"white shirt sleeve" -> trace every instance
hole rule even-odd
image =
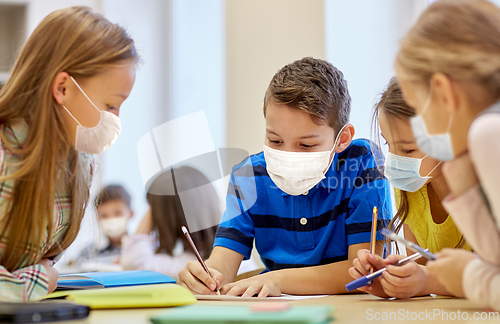
[[[164,253],[155,253],[154,243],[154,239],[148,235],[144,234],[134,234],[136,235],[127,236],[122,239],[122,247],[121,264],[124,270],[148,270],[163,273],[177,280],[179,271],[184,268],[188,261],[195,260],[197,259],[193,253],[184,253],[175,257]]]
[[[490,307],[496,310],[500,310],[500,266],[489,264],[484,261],[479,259],[476,259],[468,263],[464,271],[462,280],[464,292],[467,298],[474,302],[476,304],[482,307]]]

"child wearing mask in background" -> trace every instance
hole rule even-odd
[[[437,254],[437,260],[428,262],[428,271],[435,275],[446,289],[457,296],[465,296],[483,306],[500,310],[500,105],[500,8],[486,0],[451,0],[435,2],[426,9],[415,25],[403,39],[395,63],[397,78],[407,104],[415,109],[417,115],[410,120],[416,143],[424,153],[443,162],[443,173],[451,193],[442,201],[444,206],[476,254],[458,249],[446,249]]]
[[[265,297],[283,294],[337,294],[346,292],[345,284],[350,281],[348,270],[359,249],[369,249],[372,212],[373,207],[378,207],[380,224],[384,227],[392,216],[389,184],[377,170],[370,142],[366,140],[352,140],[355,128],[348,123],[350,112],[350,98],[343,74],[330,63],[320,59],[304,58],[283,67],[272,79],[264,98],[264,116],[266,120],[264,151],[251,156],[233,168],[226,199],[226,209],[217,232],[213,251],[206,263],[213,277],[209,276],[197,261],[190,261],[179,274],[179,283],[199,294],[215,294],[214,290],[221,288],[221,294]],[[266,267],[265,273],[235,282],[237,270],[242,260],[249,258],[255,240],[256,247]],[[256,204],[249,205],[252,196],[256,196]]]
[[[102,266],[106,264],[119,264],[122,244],[121,243],[122,238],[127,234],[127,226],[134,213],[131,208],[131,198],[127,191],[120,185],[108,185],[99,192],[95,199],[94,204],[97,214],[99,228],[104,237],[103,245],[100,241],[91,245],[82,251],[78,259],[72,262],[72,266],[80,266],[82,271],[88,271],[82,267],[85,267],[87,263],[91,270],[94,270],[91,265],[97,265]],[[102,271],[104,269],[97,269]]]
[[[463,237],[440,202],[450,191],[442,174],[440,161],[428,156],[419,149],[412,132],[409,119],[415,115],[415,111],[405,103],[397,81],[392,79],[375,108],[373,117],[374,129],[380,129],[380,134],[386,142],[389,151],[384,166],[384,175],[394,187],[397,211],[388,228],[396,232],[403,228],[405,238],[434,253],[438,252],[444,248],[461,248],[470,251],[469,245],[464,241]],[[369,251],[363,249],[358,252],[358,258],[354,260],[353,266],[349,271],[352,277],[356,279],[367,274],[372,265],[376,270],[387,266],[387,272],[368,286],[359,289],[380,297],[406,298],[431,294],[448,295],[452,294],[441,285],[435,276],[429,274],[425,265],[427,260],[422,258],[402,266],[390,266],[406,256],[392,255],[384,259],[377,255],[371,255]],[[414,253],[407,249],[407,255]]]
[[[120,106],[128,96],[134,83],[138,57],[133,41],[124,30],[86,7],[73,7],[55,11],[42,20],[23,47],[7,81],[0,91],[0,297],[1,301],[28,301],[37,300],[56,289],[58,274],[51,261],[72,243],[78,234],[89,196],[93,162],[91,154],[101,153],[115,142],[121,130],[119,116]]]

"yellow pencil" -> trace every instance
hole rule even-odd
[[[376,236],[378,217],[378,211],[377,207],[375,207],[373,208],[372,219],[371,238],[370,247],[371,245],[371,254],[375,254],[376,252]],[[373,273],[373,266],[370,270],[370,274]]]

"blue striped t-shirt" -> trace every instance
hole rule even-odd
[[[282,191],[276,186],[267,173],[265,158],[263,152],[251,156],[233,168],[226,198],[226,208],[216,235],[214,246],[226,247],[243,255],[245,259],[249,259],[254,242],[267,271],[288,268],[294,268],[327,264],[348,259],[348,245],[370,242],[372,211],[374,206],[378,207],[379,230],[389,222],[392,216],[392,212],[389,183],[378,171],[368,140],[359,139],[352,141],[351,145],[340,154],[336,154],[332,163],[323,180],[303,195],[293,196]],[[382,239],[381,235],[377,232],[377,239]]]

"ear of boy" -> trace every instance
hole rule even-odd
[[[347,124],[341,134],[339,134],[339,137],[337,146],[335,150],[335,153],[341,153],[346,149],[348,148],[352,141],[354,136],[355,132],[354,126],[351,124]]]

